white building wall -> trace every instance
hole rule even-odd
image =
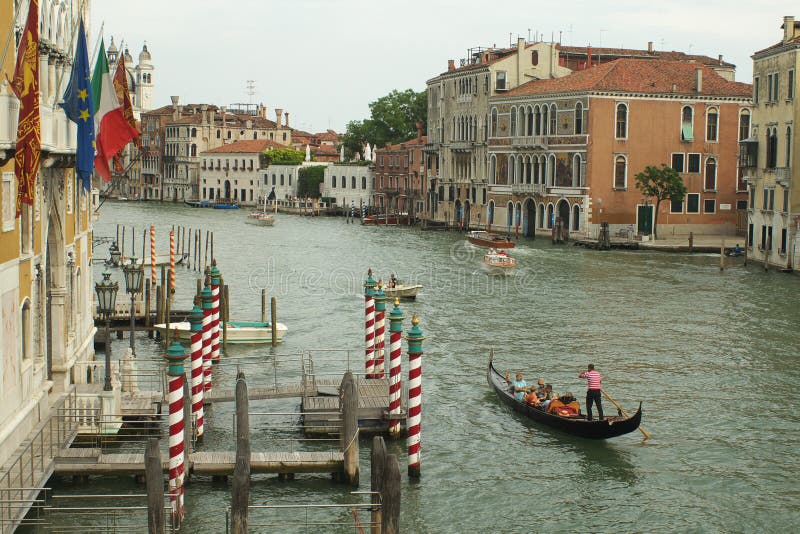
[[[374,169],[368,166],[331,164],[326,168],[324,177],[322,197],[335,198],[335,206],[344,208],[352,206],[370,205],[373,191]]]

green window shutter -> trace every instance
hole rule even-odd
[[[685,141],[693,141],[693,137],[692,126],[691,124],[683,124],[682,127],[682,140]]]

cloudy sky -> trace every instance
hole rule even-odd
[[[652,40],[656,49],[719,56],[737,65],[737,81],[751,81],[751,53],[779,41],[783,15],[800,16],[798,0],[762,0],[756,3],[737,0],[583,0],[561,3],[508,0],[481,2],[469,0],[408,0],[401,2],[350,0],[145,0],[129,2],[93,1],[92,30],[125,42],[136,60],[145,40],[155,64],[155,106],[167,105],[171,95],[179,95],[182,102],[226,104],[250,101],[246,80],[255,80],[253,102],[267,105],[271,111],[278,106],[291,113],[291,126],[321,132],[329,127],[342,132],[348,121],[368,117],[368,103],[395,89],[424,90],[426,80],[447,69],[447,60],[466,57],[466,49],[476,46],[505,46],[518,35],[526,38],[538,33],[568,45],[643,48]]]

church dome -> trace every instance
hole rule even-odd
[[[149,52],[146,44],[144,44],[143,48],[139,55],[139,62],[141,63],[145,61],[150,61],[151,59],[151,55]]]
[[[131,65],[133,64],[133,60],[132,56],[129,51],[126,47],[124,54],[125,61],[127,65]]]
[[[118,50],[114,42],[114,39],[112,35],[110,44],[107,50],[107,54],[110,55],[114,54],[116,57]]]

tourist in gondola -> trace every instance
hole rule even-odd
[[[538,408],[542,408],[541,401],[535,390],[532,387],[529,392],[524,397],[524,402],[529,405]]]
[[[543,378],[539,378],[537,382],[538,386],[536,390],[537,396],[541,399],[545,398],[545,392],[546,386],[545,381]]]
[[[523,402],[525,393],[528,391],[528,386],[521,373],[516,373],[516,380],[512,382],[510,379],[510,374],[506,372],[505,378],[506,382],[510,384],[510,390],[516,400]]]
[[[596,371],[593,364],[589,364],[587,370],[580,373],[578,377],[587,379],[588,385],[586,400],[587,420],[592,422],[592,404],[595,403],[597,408],[599,418],[601,421],[604,419],[601,401],[601,385],[602,377],[600,373]]]
[[[544,394],[541,398],[540,396],[542,408],[546,411],[548,406],[554,397],[551,384],[545,384]]]

